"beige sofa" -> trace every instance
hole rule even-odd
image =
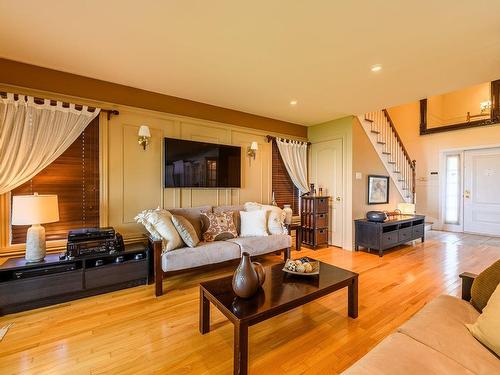
[[[480,314],[469,302],[470,298],[470,289],[472,274],[462,274],[463,282],[462,299],[446,295],[439,296],[427,305],[413,317],[380,343],[371,351],[342,374],[347,375],[396,375],[446,374],[454,375],[465,374],[500,374],[500,359],[476,340],[468,330],[464,324],[474,323]]]
[[[239,237],[225,241],[201,242],[195,248],[185,247],[162,253],[162,242],[149,240],[150,247],[154,256],[155,293],[158,297],[163,294],[162,280],[167,274],[237,259],[241,257],[242,252],[248,252],[252,257],[284,250],[284,260],[290,257],[291,237],[287,234],[276,234],[260,237]],[[238,233],[240,233],[239,216],[239,211],[244,211],[244,206],[205,206],[189,208],[168,209],[172,214],[182,216],[189,220],[200,238],[202,238],[201,212],[212,212],[231,211],[236,212],[235,216]]]

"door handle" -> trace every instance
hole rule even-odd
[[[471,194],[470,195],[470,191],[469,190],[465,190],[464,193],[464,198],[469,199]]]
[[[339,197],[336,197],[336,201],[339,202],[341,201],[341,197],[337,196]]]

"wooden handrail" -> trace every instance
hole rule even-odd
[[[383,112],[388,121],[390,127],[396,137],[396,139],[401,148],[406,159],[412,171],[412,197],[414,203],[415,201],[415,194],[416,172],[416,160],[412,160],[402,141],[390,116],[387,110],[383,108]]]

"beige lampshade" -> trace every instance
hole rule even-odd
[[[28,225],[48,223],[59,221],[58,199],[57,195],[39,195],[36,193],[33,195],[27,195],[13,196],[12,217],[12,225]]]
[[[414,215],[416,211],[415,208],[415,204],[407,203],[398,203],[398,204],[397,208],[400,210],[401,214],[408,215]]]
[[[254,151],[257,151],[258,149],[258,143],[255,141],[254,140],[251,144],[250,149]]]
[[[148,126],[146,125],[141,125],[139,129],[138,136],[143,137],[151,137],[150,130]]]

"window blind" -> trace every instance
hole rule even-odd
[[[278,206],[282,208],[284,204],[290,204],[294,215],[299,215],[299,193],[297,189],[290,178],[282,159],[277,145],[275,139],[272,142],[272,190],[274,193],[275,200]]]
[[[86,227],[99,227],[99,118],[97,117],[90,123],[74,143],[57,159],[29,181],[11,191],[11,196],[37,193],[42,194],[57,194],[58,198],[60,220],[55,223],[42,224],[46,228],[46,241],[66,239],[69,230]],[[26,238],[26,232],[29,226],[11,226],[11,244],[25,243]]]

